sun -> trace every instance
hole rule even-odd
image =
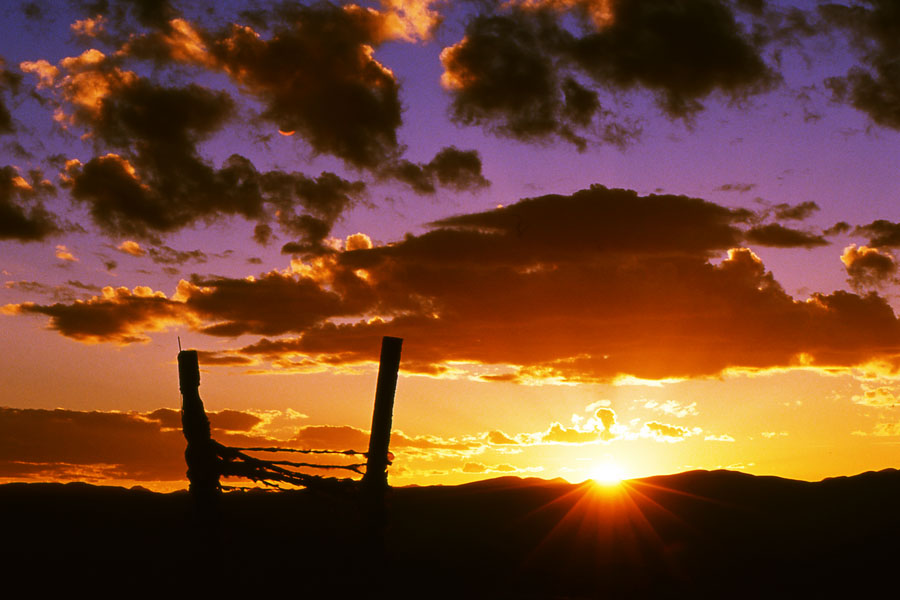
[[[610,461],[600,462],[593,466],[590,472],[590,478],[597,484],[605,486],[615,486],[620,484],[624,477],[624,471],[620,465]]]

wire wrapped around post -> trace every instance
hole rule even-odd
[[[198,355],[196,350],[185,350],[178,353],[179,382],[182,399],[182,419],[183,433],[187,443],[185,458],[188,467],[187,474],[190,484],[190,491],[200,512],[208,515],[215,514],[221,489],[219,479],[220,471],[216,445],[211,437],[210,426],[199,392],[200,381]]]

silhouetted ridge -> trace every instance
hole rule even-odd
[[[743,598],[865,596],[895,571],[900,524],[900,472],[890,469],[813,483],[725,471],[699,471],[633,480],[614,491],[591,485],[508,476],[464,485],[396,488],[388,493],[386,596],[405,598],[601,598],[640,597]],[[187,565],[201,565],[203,590],[230,594],[280,593],[332,598],[361,596],[367,570],[360,567],[368,549],[362,519],[352,503],[313,491],[228,493],[223,495],[221,542],[205,556],[198,556],[190,539],[188,493],[163,494],[81,484],[11,484],[0,486],[0,510],[4,535],[0,563],[18,578],[59,586],[67,592],[103,586],[166,593],[199,585],[187,576]]]

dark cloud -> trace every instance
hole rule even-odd
[[[41,241],[62,230],[57,217],[46,209],[41,201],[43,197],[53,192],[53,186],[44,180],[41,172],[33,172],[29,174],[30,181],[20,175],[13,166],[0,166],[0,240],[7,239],[23,242]]]
[[[861,65],[852,66],[845,76],[830,78],[825,82],[835,99],[849,103],[866,113],[876,124],[895,129],[900,129],[900,12],[894,0],[863,0],[850,5],[836,4],[824,4],[818,8],[820,13],[833,25],[848,32],[861,60]]]
[[[773,207],[773,213],[775,218],[779,220],[805,220],[821,208],[813,201],[806,201],[796,205],[792,205],[785,203],[778,204]]]
[[[72,302],[79,298],[80,294],[78,290],[99,291],[99,289],[77,281],[69,281],[64,285],[51,285],[37,281],[18,280],[20,281],[6,281],[3,286],[7,289],[19,290],[31,294],[37,294],[46,296],[57,302]]]
[[[297,252],[316,254],[323,252],[325,240],[338,218],[349,208],[356,205],[366,190],[366,184],[361,181],[349,181],[329,172],[323,172],[316,180],[299,174],[268,173],[263,178],[263,186],[278,209],[277,217],[280,227],[289,235],[300,236],[301,240],[293,245],[297,247]],[[299,214],[293,209],[295,204],[305,209],[305,213]]]
[[[128,341],[174,320],[213,336],[257,334],[267,338],[228,354],[270,361],[277,368],[298,370],[376,360],[382,335],[406,338],[403,368],[411,372],[442,373],[452,361],[513,366],[513,382],[553,377],[585,381],[607,381],[623,374],[649,378],[711,376],[732,368],[760,369],[810,364],[825,367],[847,367],[900,354],[900,324],[885,299],[873,293],[865,296],[840,291],[797,302],[783,290],[753,252],[735,247],[746,235],[746,211],[728,209],[701,199],[667,195],[640,196],[634,192],[595,186],[568,196],[542,196],[493,210],[448,218],[432,224],[432,231],[381,247],[356,239],[347,249],[293,264],[294,272],[273,272],[247,279],[216,278],[182,283],[172,299],[112,290],[104,298],[67,306],[13,305],[4,311],[51,314],[51,327],[72,338]]]
[[[62,177],[73,198],[87,206],[94,222],[110,234],[160,242],[160,235],[196,225],[238,216],[263,224],[280,215],[282,224],[289,229],[298,209],[307,210],[312,217],[330,225],[365,191],[364,183],[344,180],[328,172],[315,179],[302,174],[275,170],[260,173],[246,157],[234,153],[218,168],[201,156],[198,147],[229,122],[236,108],[230,95],[193,84],[168,88],[120,67],[120,57],[107,57],[95,49],[59,62],[65,74],[48,64],[30,63],[29,69],[41,75],[43,87],[53,89],[61,99],[70,123],[85,127],[97,146],[111,151],[86,161],[70,160],[64,164]]]
[[[841,221],[823,231],[823,235],[827,236],[840,235],[847,233],[851,230],[851,226],[847,222]]]
[[[751,243],[766,246],[785,248],[793,248],[797,247],[810,248],[828,245],[829,243],[822,235],[805,232],[789,228],[779,224],[769,224],[753,227],[746,232],[746,240]]]
[[[157,264],[178,265],[183,265],[189,262],[203,263],[207,262],[208,258],[207,254],[201,250],[183,251],[177,250],[165,245],[153,247],[148,248],[148,253],[152,261]]]
[[[900,223],[895,223],[885,220],[879,219],[867,225],[861,226],[857,226],[853,231],[854,235],[864,236],[868,237],[870,246],[877,247],[888,247],[895,248],[900,247]]]
[[[0,477],[77,480],[126,479],[145,481],[182,481],[187,484],[184,457],[185,442],[181,430],[180,410],[164,408],[147,413],[0,408]],[[251,412],[225,410],[207,413],[215,438],[222,443],[255,447],[262,446],[303,447],[307,440],[328,442],[327,436],[314,436],[315,428],[300,429],[295,440],[280,440],[270,437],[264,430],[264,420]],[[367,449],[367,432],[355,430],[365,442],[358,448]]]
[[[138,413],[85,412],[59,409],[52,410],[0,408],[0,476],[45,478],[102,479],[117,478],[149,481],[185,479],[184,440],[180,429],[162,430],[159,422]]]
[[[841,258],[848,275],[848,282],[855,290],[862,290],[878,288],[895,281],[898,268],[895,257],[889,253],[871,247],[851,245],[845,248]]]
[[[753,183],[727,183],[715,188],[715,191],[736,192],[744,193],[748,192],[752,190],[757,186]]]
[[[385,174],[408,184],[418,193],[427,194],[435,193],[438,184],[460,191],[485,187],[491,184],[482,174],[482,165],[480,155],[476,150],[462,151],[452,145],[439,151],[429,163],[419,164],[404,160],[385,170]]]
[[[669,117],[687,118],[703,108],[702,100],[717,92],[734,100],[769,89],[779,78],[764,62],[750,32],[746,31],[727,3],[716,0],[654,0],[646,1],[614,0],[608,3],[530,3],[527,8],[514,8],[501,13],[478,15],[468,22],[462,41],[445,49],[440,57],[444,67],[443,84],[453,95],[452,116],[461,123],[481,125],[499,134],[525,140],[564,138],[583,150],[589,142],[626,143],[640,132],[635,122],[603,105],[597,91],[645,90],[655,94],[659,105]],[[570,11],[582,26],[575,28],[563,25]]]
[[[76,0],[75,4],[80,8],[82,14],[92,17],[101,16],[111,21],[112,25],[116,27],[132,26],[129,20],[134,20],[137,24],[147,27],[158,29],[166,29],[170,21],[180,14],[171,0]]]
[[[645,88],[657,94],[659,105],[672,117],[685,117],[701,109],[701,100],[716,91],[737,98],[767,89],[776,77],[762,59],[750,36],[736,18],[728,4],[715,0],[614,0],[610,3],[611,21],[595,32],[576,40],[569,51],[572,59],[601,85],[623,88]]]
[[[230,116],[234,104],[227,95],[194,85],[178,88],[162,87],[145,80],[128,78],[127,82],[116,87],[102,100],[99,109],[81,108],[75,117],[90,127],[98,139],[123,153],[98,156],[83,164],[71,160],[66,167],[65,176],[73,197],[87,205],[95,222],[111,233],[153,239],[157,233],[170,232],[202,220],[212,220],[225,215],[242,215],[251,219],[262,214],[262,200],[258,185],[259,174],[248,160],[237,155],[230,157],[221,169],[215,169],[199,156],[195,146],[221,127]]]
[[[40,21],[44,18],[47,10],[45,5],[41,2],[32,2],[24,2],[20,7],[21,12],[27,19]]]
[[[31,302],[4,307],[4,312],[16,314],[42,314],[50,317],[49,327],[68,337],[85,342],[107,341],[123,344],[148,341],[145,332],[159,330],[177,322],[185,314],[181,304],[172,302],[159,293],[155,294],[147,288],[138,287],[133,292],[125,288],[104,288],[102,296],[69,304],[39,305]]]
[[[253,364],[253,360],[245,356],[241,356],[227,353],[202,351],[198,351],[198,357],[200,365],[233,366],[241,366]]]
[[[461,123],[483,125],[500,134],[522,139],[538,139],[559,133],[569,125],[555,58],[548,46],[551,38],[564,35],[550,15],[544,11],[532,13],[517,11],[507,15],[478,15],[466,25],[465,37],[459,43],[444,50],[440,56],[445,70],[442,81],[453,95],[453,117]],[[582,122],[591,120],[599,106],[595,92],[583,91],[594,99],[593,103],[581,101],[572,112]]]
[[[0,56],[0,135],[14,132],[15,128],[12,116],[6,104],[4,96],[7,91],[17,92],[21,79],[21,75],[8,70],[4,59]]]
[[[575,260],[579,255],[586,260],[604,254],[695,254],[704,256],[737,245],[742,234],[735,225],[745,214],[700,199],[683,196],[663,195],[640,196],[634,191],[594,186],[568,196],[550,195],[526,200],[487,212],[451,217],[431,224],[439,229],[408,242],[404,247],[422,245],[439,252],[444,240],[456,243],[471,236],[472,251],[460,254],[459,261],[474,260],[481,252],[492,261],[503,260],[500,250],[516,250],[509,260]],[[383,252],[389,253],[401,251],[386,247]],[[486,242],[489,246],[480,248]]]
[[[303,331],[315,324],[334,317],[352,315],[365,308],[358,299],[343,299],[338,293],[324,289],[313,279],[273,273],[269,273],[259,278],[247,279],[232,279],[220,278],[182,285],[180,292],[184,299],[184,308],[204,320],[213,323],[203,327],[202,331],[208,334],[231,337],[249,333],[264,335],[274,335],[294,331]]]
[[[272,239],[274,233],[272,227],[266,223],[259,223],[254,228],[253,239],[261,245],[268,245]]]
[[[334,155],[358,167],[376,167],[399,151],[396,132],[401,123],[399,86],[392,73],[372,57],[371,48],[382,42],[383,24],[377,13],[345,9],[324,2],[312,6],[286,5],[279,24],[267,39],[247,27],[235,25],[225,31],[206,35],[210,58],[216,67],[223,69],[247,92],[259,98],[264,104],[263,117],[285,132],[297,132],[315,151]]]

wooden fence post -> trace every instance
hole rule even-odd
[[[182,397],[182,416],[183,433],[187,443],[185,458],[188,467],[187,474],[190,484],[190,491],[195,500],[198,509],[208,518],[214,517],[220,492],[219,473],[215,451],[211,437],[210,426],[199,392],[200,381],[198,355],[196,350],[185,350],[178,353],[179,384]]]
[[[380,359],[366,469],[362,482],[363,487],[375,492],[384,491],[387,487],[387,476],[388,456],[392,423],[392,414],[398,376],[402,344],[403,340],[400,338],[384,336],[382,342]]]

